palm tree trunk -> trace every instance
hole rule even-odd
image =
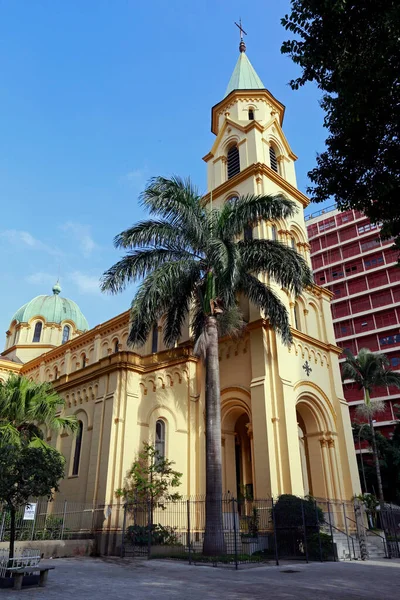
[[[378,453],[377,449],[376,438],[372,417],[370,417],[369,422],[371,430],[372,442],[372,446],[375,465],[376,473],[378,487],[379,503],[380,501],[381,511],[384,507],[384,499],[382,482],[380,466]]]
[[[222,497],[222,469],[221,446],[221,417],[219,363],[218,342],[218,334],[216,318],[208,315],[206,322],[207,347],[206,354],[206,508],[206,516],[203,554],[214,556],[224,554],[226,549],[223,526]]]

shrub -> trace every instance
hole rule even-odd
[[[303,528],[305,522],[307,530],[314,529],[317,533],[320,526],[324,521],[323,511],[316,505],[315,501],[312,497],[302,498],[288,494],[284,494],[279,497],[273,511],[273,519],[276,527],[285,528]],[[304,513],[304,522],[303,520]]]
[[[175,531],[175,528],[167,526],[163,526],[160,524],[154,524],[150,526],[133,525],[128,527],[125,536],[127,541],[133,544],[131,545],[146,546],[149,542],[149,536],[151,545],[179,545],[178,537]]]

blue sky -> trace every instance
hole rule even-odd
[[[134,289],[113,297],[101,295],[98,286],[99,276],[120,257],[112,245],[113,236],[144,216],[136,200],[147,179],[154,175],[190,175],[201,191],[206,191],[206,167],[201,159],[210,149],[214,138],[210,131],[210,108],[221,100],[238,56],[239,33],[233,22],[241,17],[247,34],[247,54],[266,87],[286,106],[284,131],[297,156],[298,187],[305,192],[308,170],[314,166],[316,153],[324,147],[323,114],[318,103],[320,92],[312,85],[294,93],[287,83],[298,71],[290,59],[280,54],[280,45],[287,36],[279,20],[289,8],[289,1],[257,3],[257,11],[237,0],[148,0],[140,3],[134,0],[0,0],[0,108],[2,125],[0,132],[0,257],[1,263],[0,332],[6,332],[13,313],[33,296],[49,293],[59,274],[64,295],[77,301],[92,327],[127,309]]]

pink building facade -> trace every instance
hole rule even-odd
[[[306,220],[308,235],[311,248],[311,257],[315,281],[318,285],[328,288],[334,295],[331,306],[337,345],[343,349],[348,348],[356,355],[361,347],[387,354],[393,370],[400,370],[400,269],[397,265],[398,252],[392,248],[392,240],[382,241],[379,234],[380,227],[371,223],[362,213],[355,211],[338,212],[334,207],[311,215]],[[393,404],[400,404],[400,390],[387,388],[376,389],[372,397],[385,400],[385,411],[377,415],[375,426],[383,435],[390,435],[395,419]],[[344,384],[345,397],[349,404],[352,419],[356,419],[355,411],[358,404],[362,402],[362,392],[353,384]]]

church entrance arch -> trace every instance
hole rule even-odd
[[[236,399],[224,402],[222,408],[222,416],[221,423],[222,427],[223,449],[223,474],[224,492],[238,499],[253,498],[253,486],[252,435],[251,416],[249,408],[244,402]]]
[[[325,406],[323,400],[308,395],[299,397],[296,407],[299,440],[299,444],[304,490],[304,495],[311,495],[317,498],[341,498],[340,482],[335,443],[337,436],[334,430],[334,421],[329,406]]]

